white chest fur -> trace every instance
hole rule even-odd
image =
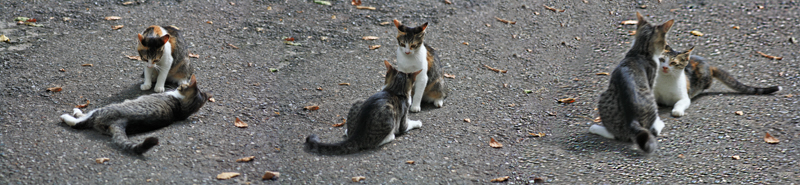
[[[670,73],[665,73],[661,70],[658,70],[658,74],[655,79],[655,85],[653,90],[657,102],[662,104],[669,105],[673,105],[680,100],[688,97],[687,78],[683,70],[670,71]]]
[[[406,54],[401,50],[405,49],[399,46],[396,52],[397,54],[397,69],[402,72],[407,73],[412,73],[420,70],[424,70],[420,73],[426,73],[427,69],[427,51],[424,45],[421,45],[416,51],[412,51],[410,54]]]

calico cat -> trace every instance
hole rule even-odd
[[[654,92],[656,100],[659,104],[666,105],[673,105],[671,115],[677,117],[685,116],[685,110],[691,105],[691,99],[710,87],[715,78],[730,88],[744,94],[770,94],[781,90],[781,86],[775,86],[764,88],[751,87],[743,84],[734,78],[725,71],[706,63],[706,59],[696,55],[691,55],[692,48],[683,52],[674,51],[670,46],[667,45],[663,53],[663,57],[659,59],[661,68],[656,78],[656,84],[654,87]]]
[[[61,115],[60,118],[68,125],[76,129],[92,127],[104,134],[112,135],[113,143],[117,144],[127,151],[131,151],[141,155],[159,143],[156,137],[148,137],[142,143],[138,144],[131,141],[127,138],[126,130],[144,130],[150,128],[159,128],[167,126],[174,122],[184,120],[197,111],[203,106],[210,97],[207,93],[201,92],[197,85],[195,77],[191,76],[189,84],[184,84],[180,86],[175,90],[162,93],[141,96],[133,100],[126,100],[120,103],[110,105],[93,110],[85,114],[80,109],[75,108],[72,115],[66,114]]]
[[[443,101],[447,96],[449,90],[446,87],[440,67],[436,63],[439,59],[433,48],[423,43],[425,32],[428,24],[427,22],[418,27],[407,27],[395,19],[393,21],[398,30],[397,40],[399,46],[396,51],[397,57],[397,70],[408,73],[420,70],[423,72],[416,77],[416,82],[428,82],[426,83],[416,83],[412,93],[413,97],[410,112],[419,112],[421,109],[420,105],[422,100],[433,103],[437,107],[443,107]]]
[[[346,140],[335,144],[320,143],[317,136],[313,134],[306,138],[305,147],[307,151],[327,155],[337,155],[354,153],[363,150],[377,147],[387,143],[395,139],[395,136],[399,136],[412,129],[421,127],[422,123],[418,120],[409,120],[407,117],[410,101],[409,96],[411,92],[416,76],[420,74],[422,70],[412,73],[404,73],[397,70],[386,60],[384,63],[387,69],[387,84],[383,90],[371,96],[365,101],[363,100],[355,102],[350,109],[346,121]]]
[[[655,137],[659,135],[664,125],[657,113],[657,106],[652,91],[658,65],[657,61],[666,45],[666,34],[673,25],[674,20],[670,20],[660,25],[651,25],[637,12],[638,21],[635,39],[632,47],[626,54],[624,58],[612,73],[610,77],[608,89],[601,94],[598,104],[598,110],[604,126],[594,125],[590,127],[589,132],[611,139],[623,141],[632,141],[638,145],[640,149],[647,153],[653,152],[658,146]]]
[[[188,83],[190,77],[193,73],[193,68],[188,59],[188,53],[178,27],[172,26],[165,26],[163,27],[154,25],[149,27],[142,33],[138,35],[139,44],[137,50],[142,60],[147,62],[144,72],[144,83],[139,87],[143,90],[149,90],[152,86],[153,79],[156,80],[154,91],[158,93],[165,91],[164,84],[167,79],[180,85]]]

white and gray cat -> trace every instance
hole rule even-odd
[[[410,101],[409,97],[416,77],[422,71],[417,71],[413,73],[404,73],[397,70],[387,61],[384,61],[387,71],[386,85],[383,90],[371,96],[366,100],[361,100],[353,103],[349,111],[346,121],[346,139],[341,142],[332,144],[319,142],[318,136],[312,134],[306,138],[305,149],[310,152],[326,155],[337,155],[354,153],[363,150],[377,147],[387,143],[395,139],[395,137],[403,134],[414,128],[420,128],[422,124],[419,120],[409,120],[407,117]]]
[[[141,143],[136,143],[129,140],[126,131],[137,130],[146,130],[168,126],[174,122],[184,120],[199,110],[206,102],[211,97],[206,93],[201,92],[197,85],[195,77],[192,76],[189,83],[179,86],[176,90],[160,93],[141,96],[133,100],[125,100],[124,102],[108,105],[91,111],[85,114],[78,108],[73,109],[72,115],[68,114],[64,114],[60,116],[61,120],[73,128],[93,128],[104,134],[112,135],[112,142],[120,146],[125,150],[133,152],[137,154],[142,154],[158,144],[158,139],[154,137],[148,137]]]
[[[765,88],[751,87],[740,82],[723,70],[708,64],[705,58],[695,55],[691,55],[691,52],[694,48],[681,52],[674,51],[670,46],[666,46],[663,56],[660,60],[660,69],[656,79],[656,83],[654,87],[654,92],[656,100],[659,104],[673,106],[671,113],[672,116],[680,117],[685,115],[685,110],[691,105],[691,99],[710,87],[714,79],[716,79],[732,89],[744,94],[770,94],[781,90],[781,86],[774,86]]]
[[[423,43],[425,33],[428,23],[422,25],[417,27],[408,27],[404,25],[397,20],[392,20],[398,30],[397,40],[399,46],[396,51],[397,59],[397,69],[403,72],[410,73],[416,71],[423,70],[416,78],[416,83],[412,93],[413,97],[410,112],[419,112],[421,109],[421,101],[431,102],[437,107],[442,107],[444,98],[445,99],[449,91],[445,85],[441,68],[442,67],[435,62],[439,61],[438,56],[435,55],[435,50],[431,47]]]
[[[603,125],[593,125],[589,128],[589,132],[611,139],[623,141],[633,141],[643,152],[650,153],[657,149],[656,135],[657,137],[665,125],[657,113],[657,106],[652,90],[658,66],[657,62],[666,44],[666,34],[673,25],[674,21],[670,20],[660,25],[651,25],[637,12],[638,21],[635,39],[632,47],[612,73],[610,77],[608,89],[600,95],[598,109]]]
[[[178,27],[172,26],[165,26],[163,27],[154,25],[147,28],[145,31],[138,35],[139,44],[137,50],[142,60],[147,62],[144,72],[144,83],[139,87],[143,90],[148,90],[152,88],[153,79],[155,82],[154,92],[160,93],[165,91],[164,85],[167,80],[177,83],[180,85],[188,83],[193,73],[193,69],[188,58],[188,53]]]

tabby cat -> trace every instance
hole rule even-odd
[[[120,103],[110,105],[93,110],[85,114],[78,108],[73,109],[73,115],[64,114],[59,117],[68,125],[75,129],[92,127],[104,134],[112,135],[113,143],[117,144],[127,151],[131,151],[141,155],[159,143],[156,137],[148,137],[142,143],[138,144],[131,141],[127,138],[126,130],[145,130],[153,128],[159,128],[167,126],[174,122],[184,120],[197,111],[203,106],[210,97],[207,93],[201,92],[197,85],[195,77],[191,76],[189,84],[184,84],[180,86],[175,90],[162,93],[141,96],[133,100],[126,100]]]
[[[188,53],[178,27],[172,26],[165,26],[163,27],[154,25],[149,27],[142,33],[138,35],[139,44],[137,50],[142,60],[147,62],[144,72],[144,83],[139,87],[143,90],[149,90],[152,86],[153,79],[156,80],[154,91],[158,93],[165,91],[164,85],[167,79],[180,85],[188,83],[190,77],[193,73],[193,69],[188,59]]]
[[[416,76],[422,72],[404,73],[397,70],[387,61],[384,61],[387,71],[386,85],[383,90],[371,96],[365,101],[363,100],[355,102],[350,109],[346,121],[346,140],[335,144],[320,143],[317,136],[313,134],[306,138],[305,149],[310,152],[328,155],[337,155],[354,153],[363,150],[377,147],[387,143],[395,139],[395,136],[399,136],[412,129],[421,127],[422,123],[418,120],[408,120],[407,115],[410,102],[409,98]]]
[[[660,25],[651,25],[637,12],[638,20],[635,39],[632,47],[626,54],[624,58],[612,73],[610,77],[608,89],[601,94],[598,104],[598,110],[604,126],[594,125],[590,127],[589,132],[611,139],[623,141],[632,141],[638,145],[640,149],[647,153],[653,152],[657,147],[656,139],[664,125],[657,113],[657,106],[653,96],[652,89],[658,66],[657,62],[666,44],[666,34],[673,25],[674,20],[670,20]]]
[[[666,46],[663,56],[660,60],[661,69],[656,78],[656,83],[654,87],[654,92],[656,100],[659,104],[666,105],[674,105],[670,115],[678,117],[685,115],[685,110],[691,105],[691,99],[710,87],[715,78],[730,88],[744,94],[769,94],[781,90],[781,86],[775,86],[764,88],[751,87],[741,83],[734,78],[725,71],[706,63],[706,59],[696,55],[691,55],[692,48],[683,52],[674,51],[670,46]]]
[[[443,107],[443,101],[447,96],[448,90],[445,85],[443,74],[440,69],[442,67],[435,62],[439,60],[433,48],[423,43],[425,32],[428,24],[427,22],[418,27],[408,27],[404,25],[397,20],[393,21],[398,30],[397,40],[399,46],[396,51],[397,57],[397,70],[408,73],[421,70],[423,71],[416,78],[415,82],[428,82],[426,83],[417,83],[412,91],[413,97],[410,112],[419,112],[421,109],[421,101],[431,102],[437,107]]]

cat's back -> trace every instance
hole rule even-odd
[[[103,113],[102,116],[124,118],[136,120],[143,119],[162,119],[171,118],[174,113],[180,108],[180,100],[169,95],[163,94],[155,94],[151,95],[140,96],[136,99],[130,100],[126,100],[123,102],[109,105],[100,109]]]

